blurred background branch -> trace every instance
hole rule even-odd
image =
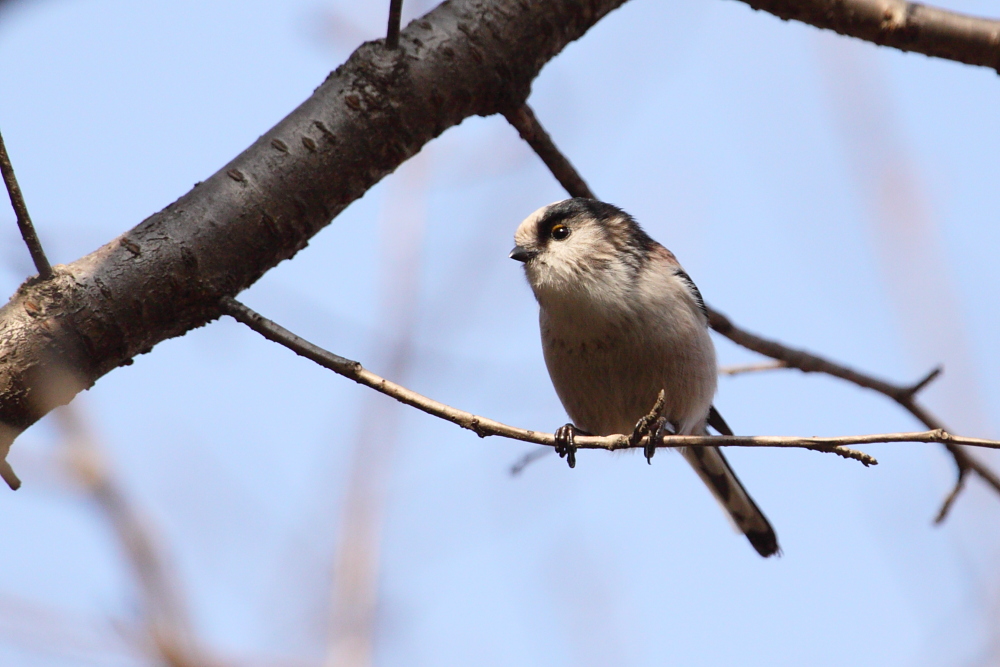
[[[352,463],[344,496],[334,559],[329,646],[325,662],[326,667],[367,667],[373,664],[378,612],[378,594],[383,523],[390,478],[401,434],[402,405],[377,394],[367,395],[358,416]],[[421,153],[401,169],[387,198],[380,226],[379,291],[380,331],[389,339],[380,351],[387,369],[395,377],[406,378],[414,362],[414,340],[421,307],[420,292],[425,226],[428,158]]]
[[[165,551],[156,536],[149,517],[141,513],[115,478],[106,456],[76,405],[59,407],[54,413],[65,444],[64,457],[71,476],[86,492],[111,526],[136,580],[141,600],[141,615],[145,629],[145,650],[168,667],[212,667],[219,664],[209,659],[197,642],[186,613],[182,590],[166,560]]]

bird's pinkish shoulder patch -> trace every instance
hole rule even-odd
[[[666,262],[671,265],[679,267],[680,266],[674,254],[668,249],[657,242],[651,249],[650,254],[658,260]]]

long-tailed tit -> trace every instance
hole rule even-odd
[[[525,219],[517,229],[510,257],[523,263],[527,278],[540,307],[540,328],[545,361],[556,392],[573,423],[558,429],[559,451],[574,463],[573,433],[601,435],[641,433],[636,424],[649,412],[662,389],[665,399],[656,436],[669,430],[681,435],[706,434],[706,423],[727,436],[733,433],[712,405],[717,383],[715,350],[707,329],[707,314],[700,292],[671,252],[648,236],[629,214],[612,205],[577,197],[543,207]],[[682,453],[760,555],[767,557],[780,551],[775,532],[734,473],[720,450],[713,447],[682,448]],[[646,449],[647,459],[656,450]]]

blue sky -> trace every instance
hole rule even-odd
[[[874,445],[875,469],[812,452],[743,449],[726,454],[779,533],[785,556],[764,561],[731,531],[711,497],[680,458],[581,453],[576,470],[549,456],[512,479],[506,470],[527,448],[520,443],[487,439],[383,400],[224,319],[164,344],[104,378],[77,400],[123,486],[165,545],[200,640],[221,656],[250,664],[321,664],[328,648],[335,551],[344,535],[345,494],[364,469],[379,511],[374,661],[380,665],[719,665],[993,665],[1000,659],[999,498],[974,479],[942,528],[930,522],[953,481],[953,463],[936,445]],[[925,394],[928,405],[956,432],[996,438],[1000,396],[1000,283],[997,169],[1000,86],[995,72],[874,47],[752,11],[741,3],[632,0],[549,64],[535,82],[529,103],[598,195],[628,210],[680,259],[709,302],[747,328],[898,382],[913,381],[943,361],[946,374]],[[33,217],[53,263],[73,261],[141,221],[214,172],[302,101],[361,40],[382,35],[386,3],[19,0],[0,10],[0,123]],[[536,208],[566,195],[501,117],[467,119],[348,208],[298,256],[274,269],[241,298],[302,336],[447,403],[526,428],[552,430],[566,421],[541,362],[534,300],[509,250],[517,223]],[[10,458],[25,486],[0,498],[0,663],[25,665],[146,664],[110,639],[109,619],[135,619],[139,597],[127,563],[102,514],[60,471],[60,432],[46,419],[19,439]],[[737,433],[828,435],[914,430],[920,425],[885,398],[828,378],[783,371],[721,379],[717,404]],[[32,269],[9,210],[0,210],[0,288],[9,295]],[[717,338],[721,364],[752,362],[756,356]],[[968,0],[948,7],[988,16],[992,3]],[[432,5],[408,1],[404,20]]]

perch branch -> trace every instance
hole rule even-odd
[[[305,340],[230,297],[224,297],[220,302],[222,311],[263,336],[328,369],[417,409],[472,431],[481,437],[497,436],[554,447],[557,443],[554,434],[522,429],[457,409],[424,396],[367,370],[359,363],[329,352]],[[797,447],[832,453],[857,460],[868,466],[877,462],[869,455],[846,448],[846,444],[877,442],[897,442],[908,441],[910,436],[926,438],[928,434],[889,434],[880,436],[859,436],[857,440],[850,438],[814,438],[734,436],[663,436],[657,447],[697,446],[782,447]],[[580,449],[603,449],[611,451],[643,447],[649,442],[649,435],[634,443],[625,435],[606,436],[577,436],[575,443]],[[942,432],[939,438],[950,439],[954,437]],[[1000,442],[994,444],[1000,449]]]
[[[766,11],[784,20],[796,20],[810,25],[892,48],[994,69],[1000,71],[1000,20],[982,18],[902,0],[741,0],[754,9]]]
[[[48,280],[53,274],[51,266],[45,254],[30,217],[3,139],[0,134],[0,169],[16,218],[19,229],[41,279]]]
[[[266,338],[330,370],[422,411],[472,431],[481,437],[498,436],[553,447],[557,445],[554,434],[522,429],[454,408],[424,396],[369,371],[359,363],[331,353],[303,339],[230,297],[224,297],[220,304],[222,311]],[[865,466],[878,464],[876,460],[866,453],[851,449],[847,445],[903,442],[946,443],[1000,449],[1000,441],[958,437],[939,429],[923,432],[831,437],[759,436],[688,436],[664,435],[654,444],[658,448],[713,446],[801,448],[834,454],[862,462]],[[600,449],[612,451],[644,447],[649,441],[649,435],[634,444],[626,434],[605,436],[576,436],[575,443],[578,449]]]

